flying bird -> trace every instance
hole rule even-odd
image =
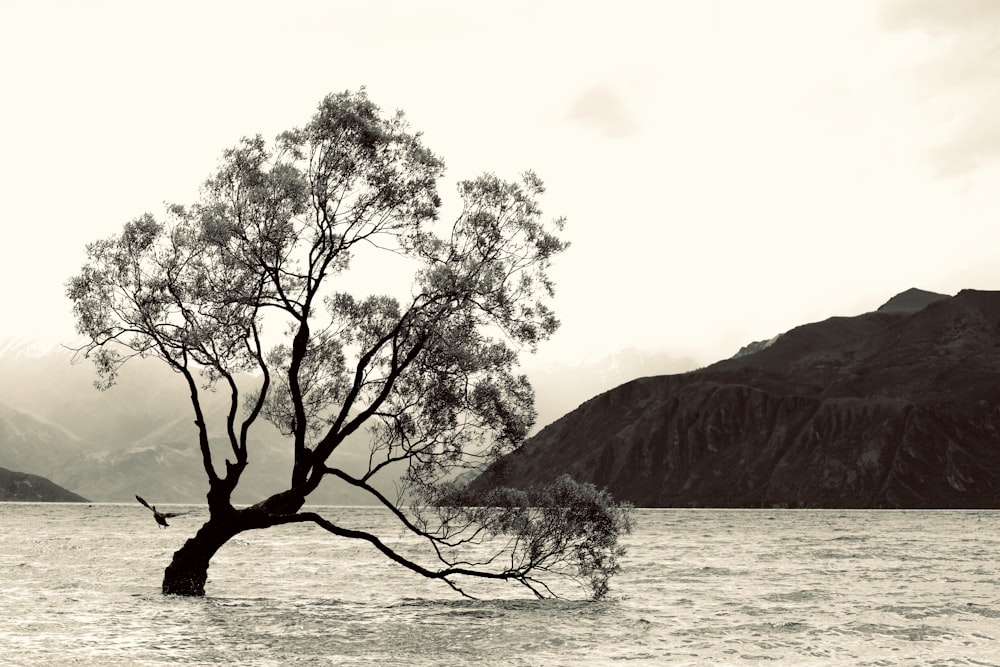
[[[166,513],[157,511],[155,507],[146,502],[142,497],[135,495],[136,499],[144,506],[151,510],[157,523],[162,527],[168,527],[167,518],[171,518],[189,513],[189,512]]]

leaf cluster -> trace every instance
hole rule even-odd
[[[597,489],[593,484],[577,482],[567,475],[562,475],[550,484],[520,489],[505,487],[491,489],[485,492],[474,491],[469,487],[453,487],[438,498],[438,511],[450,525],[476,526],[490,538],[506,538],[511,572],[539,596],[552,591],[537,578],[544,573],[552,573],[571,578],[586,588],[593,599],[602,599],[608,592],[610,578],[621,571],[620,559],[625,551],[618,540],[633,529],[632,507],[627,504],[619,504],[604,490]]]

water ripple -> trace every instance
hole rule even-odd
[[[55,505],[8,504],[0,506],[0,570],[5,612],[0,619],[0,663],[16,665],[330,665],[627,665],[786,664],[887,665],[1000,665],[1000,584],[993,558],[1000,549],[1000,512],[841,512],[758,510],[639,510],[638,531],[628,539],[629,553],[609,601],[537,600],[517,588],[469,585],[482,599],[463,599],[439,583],[419,579],[359,544],[340,542],[302,526],[240,537],[220,551],[210,570],[209,596],[201,599],[163,597],[158,590],[164,564],[195,527],[178,524],[167,531],[152,530],[147,516],[126,505]],[[357,513],[358,523],[379,521],[362,509],[337,511]]]

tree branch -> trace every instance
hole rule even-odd
[[[401,555],[389,547],[376,536],[368,532],[340,527],[314,512],[303,512],[276,519],[276,524],[285,523],[312,522],[333,534],[342,537],[367,541],[392,561],[427,578],[443,580],[456,590],[465,595],[449,577],[464,576],[483,579],[505,581],[515,581],[525,586],[538,598],[544,598],[543,594],[536,588],[537,582],[524,574],[515,570],[506,570],[499,572],[488,572],[461,567],[448,567],[438,570],[432,570]]]

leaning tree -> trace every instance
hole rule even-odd
[[[87,338],[78,351],[96,364],[102,389],[112,385],[121,366],[135,357],[156,357],[187,383],[207,490],[208,521],[177,551],[165,572],[162,589],[166,594],[203,595],[210,559],[229,539],[245,531],[295,523],[312,523],[339,537],[366,541],[393,561],[425,577],[440,579],[459,591],[466,576],[517,582],[541,597],[553,594],[547,576],[572,576],[599,598],[619,568],[619,535],[630,530],[629,507],[615,504],[606,493],[564,477],[549,487],[473,494],[461,483],[522,444],[535,418],[533,390],[517,371],[518,353],[536,348],[558,325],[547,303],[553,292],[549,262],[567,246],[557,235],[563,220],[543,221],[538,202],[543,183],[531,172],[512,183],[488,174],[458,185],[462,205],[452,225],[439,224],[441,163],[399,113],[385,116],[363,91],[328,95],[307,125],[281,134],[273,143],[250,137],[227,151],[193,206],[169,206],[162,221],[148,213],[126,224],[120,234],[87,245],[87,263],[67,285],[79,332]],[[341,525],[306,506],[306,500],[327,479],[365,492],[426,549],[424,555],[394,548],[374,533]],[[280,429],[294,454],[285,489],[249,507],[235,507],[231,498],[251,460],[248,435],[264,419]],[[343,289],[361,262],[378,269],[386,262],[412,271],[412,281],[397,295],[352,295]],[[361,472],[343,464],[352,434],[364,434],[369,444],[368,464]],[[208,390],[229,398],[225,424],[210,425],[205,401]],[[385,493],[381,478],[396,479],[396,493]],[[209,433],[226,433],[222,451]]]

